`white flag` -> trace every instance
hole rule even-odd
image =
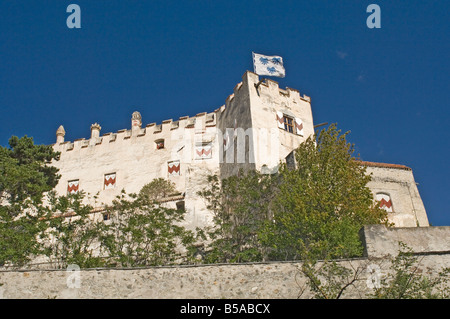
[[[284,69],[282,57],[278,56],[269,56],[253,53],[254,72],[259,75],[264,75],[278,77],[285,77],[285,69]]]

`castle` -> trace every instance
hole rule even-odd
[[[268,173],[275,172],[280,162],[292,162],[292,151],[315,132],[310,98],[291,88],[280,89],[278,83],[269,79],[261,80],[257,74],[247,71],[226,100],[225,105],[211,112],[200,113],[194,116],[183,116],[176,120],[169,119],[162,122],[143,125],[140,112],[133,112],[131,120],[131,128],[101,135],[101,126],[96,123],[91,126],[91,135],[89,139],[82,138],[70,142],[64,140],[65,132],[61,125],[56,133],[56,142],[53,146],[54,150],[61,152],[60,160],[53,163],[59,170],[61,177],[56,188],[57,194],[64,195],[82,190],[90,195],[87,200],[100,213],[104,204],[110,203],[123,189],[128,193],[137,193],[146,184],[156,178],[165,178],[174,183],[178,192],[164,200],[171,207],[183,207],[186,211],[185,226],[191,229],[212,223],[212,215],[197,192],[203,189],[208,175],[216,174],[222,178],[237,174],[240,169],[255,169]],[[429,226],[426,212],[410,168],[402,165],[367,162],[361,162],[372,176],[372,180],[368,185],[379,204],[389,212],[389,219],[397,227]]]

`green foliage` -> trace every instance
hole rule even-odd
[[[139,195],[145,197],[150,200],[159,200],[168,196],[176,192],[175,185],[171,182],[162,178],[157,178],[151,182],[143,186],[143,187],[140,191]]]
[[[294,152],[297,164],[297,169],[288,169],[286,165],[282,165],[279,171],[280,176],[277,195],[272,204],[273,220],[268,222],[261,238],[264,244],[272,247],[270,258],[287,260],[308,258],[323,259],[361,256],[363,248],[358,233],[362,226],[368,224],[387,223],[387,213],[375,205],[370,189],[366,186],[370,179],[365,170],[353,157],[354,147],[346,141],[347,133],[341,135],[334,125],[330,125],[328,129],[323,131],[316,137],[310,137]]]
[[[372,288],[367,286],[368,278],[364,278],[363,274],[366,273],[370,266],[376,265],[381,271],[381,265],[385,264],[385,260],[369,260],[360,264],[356,267],[349,262],[350,268],[347,267],[334,261],[329,261],[317,262],[317,260],[307,260],[303,263],[300,274],[306,278],[306,287],[300,287],[300,292],[299,297],[302,297],[308,287],[312,298],[319,299],[340,299],[348,288],[352,286],[360,296],[372,299],[448,299],[450,295],[449,277],[450,269],[446,268],[438,273],[428,274],[423,274],[420,265],[421,261],[419,256],[413,254],[409,248],[402,244],[402,249],[397,257],[392,260],[389,267],[383,271],[376,274],[379,278],[372,283],[374,283],[373,292],[368,292]],[[360,285],[356,284],[360,281]]]
[[[205,235],[210,244],[204,253],[204,261],[209,263],[220,262],[241,262],[258,261],[264,258],[264,248],[259,241],[258,234],[269,215],[269,206],[274,194],[272,176],[252,171],[245,174],[241,171],[239,175],[220,181],[217,176],[209,176],[208,181],[209,187],[198,193],[208,202],[208,207],[214,214],[214,227],[208,228],[204,231]]]
[[[204,197],[215,216],[216,228],[208,233],[211,242],[204,259],[208,262],[227,262],[267,260],[324,259],[361,256],[363,249],[358,233],[362,226],[368,224],[387,223],[387,213],[375,205],[372,194],[367,185],[371,178],[353,156],[354,147],[346,141],[347,133],[342,135],[335,125],[330,125],[328,129],[302,143],[295,152],[297,166],[294,170],[281,163],[278,174],[266,175],[251,171],[219,181],[217,177],[209,177],[209,187],[199,194]]]
[[[123,191],[103,212],[94,213],[91,206],[83,204],[84,194],[71,195],[67,197],[53,197],[51,201],[52,205],[46,220],[47,226],[45,234],[46,238],[46,255],[64,267],[70,264],[77,264],[81,268],[104,267],[132,267],[166,265],[186,261],[186,257],[182,258],[181,251],[190,249],[194,239],[192,232],[186,230],[181,225],[185,212],[179,209],[167,208],[157,200],[175,191],[174,184],[161,179],[157,179],[143,187],[139,194],[127,194]],[[104,214],[110,218],[104,220]]]
[[[117,266],[125,266],[129,267],[144,266],[169,265],[182,260],[181,250],[190,246],[193,241],[193,234],[181,225],[185,214],[185,210],[167,208],[153,199],[160,196],[149,197],[148,193],[158,193],[157,190],[161,191],[161,180],[154,180],[153,182],[145,186],[139,195],[132,195],[128,196],[124,193],[115,200],[107,209],[111,217],[106,226],[101,238],[101,243],[109,253],[109,264]],[[163,193],[173,189],[173,185],[167,184],[167,188],[163,189]],[[157,189],[152,189],[154,184]]]
[[[9,215],[9,211],[2,206],[0,209],[0,267],[6,264],[11,265],[20,266],[25,264],[30,260],[30,256],[39,254],[40,250],[38,242],[36,240],[36,236],[40,233],[41,229],[39,221],[37,217],[26,213],[19,217],[13,218]]]
[[[100,267],[106,265],[102,256],[103,251],[100,244],[99,239],[105,229],[104,224],[97,221],[92,213],[93,207],[82,202],[86,194],[81,193],[57,197],[53,192],[49,194],[50,207],[46,207],[47,213],[43,221],[46,225],[45,229],[40,236],[44,254],[49,257],[51,261],[57,263],[61,267],[66,267],[70,264],[76,264],[82,268]]]
[[[35,204],[41,203],[43,194],[56,186],[60,177],[57,173],[57,168],[47,165],[53,160],[59,160],[59,152],[54,152],[52,146],[46,145],[34,145],[33,138],[25,136],[19,139],[18,137],[12,136],[9,141],[10,148],[0,147],[0,192],[3,198],[7,200],[10,204],[21,203],[27,199],[31,200]],[[16,215],[20,212],[15,211]]]
[[[402,244],[403,251],[393,260],[391,268],[392,270],[382,278],[380,287],[375,289],[371,297],[377,299],[448,299],[450,296],[449,282],[450,268],[446,268],[433,276],[429,276],[422,274],[419,257],[414,255],[409,248]]]
[[[22,265],[29,261],[30,256],[39,254],[41,249],[36,236],[42,231],[44,226],[41,222],[41,218],[45,212],[42,208],[42,200],[45,192],[49,191],[57,184],[59,177],[57,169],[49,165],[50,160],[59,160],[59,153],[53,151],[52,146],[40,145],[34,145],[32,138],[25,136],[20,139],[14,136],[9,139],[9,148],[0,147],[0,193],[1,197],[0,208],[0,265],[11,264],[18,266]]]
[[[52,146],[34,145],[32,138],[24,137],[20,139],[14,136],[9,140],[10,148],[0,148],[0,193],[2,197],[0,208],[0,265],[21,267],[37,256],[45,256],[62,268],[70,264],[76,264],[82,268],[109,266],[129,266],[162,265],[170,264],[181,260],[179,249],[192,250],[193,234],[181,226],[185,211],[178,209],[170,209],[159,203],[159,200],[175,192],[175,188],[173,184],[163,179],[157,179],[144,186],[138,195],[121,195],[106,210],[112,216],[111,220],[103,221],[103,212],[93,212],[93,207],[84,203],[85,193],[66,196],[57,196],[52,190],[58,183],[59,176],[55,167],[48,165],[52,160],[59,160],[59,153],[54,152]],[[46,195],[46,204],[42,202]]]
[[[307,279],[307,284],[312,294],[312,298],[317,299],[339,299],[348,287],[353,286],[359,279],[362,272],[362,268],[350,269],[339,264],[335,261],[326,261],[321,264],[323,265],[318,266],[317,262],[312,260],[305,260],[302,265],[301,272]],[[299,297],[304,293],[306,289],[301,289]]]

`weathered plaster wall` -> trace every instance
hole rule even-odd
[[[300,274],[301,262],[274,262],[266,263],[190,266],[166,267],[156,267],[137,269],[96,269],[84,270],[79,273],[79,286],[75,287],[74,273],[63,270],[42,270],[0,271],[0,297],[5,298],[186,298],[200,299],[219,298],[282,298],[287,299],[298,298],[301,290],[306,287],[306,278]],[[389,270],[390,260],[382,257],[386,251],[395,251],[398,246],[396,240],[398,238],[411,245],[412,250],[420,253],[429,252],[420,257],[418,273],[433,276],[446,267],[450,267],[450,253],[447,249],[450,227],[446,227],[387,229],[382,226],[369,226],[363,229],[363,237],[370,246],[367,258],[363,258],[339,261],[339,264],[348,268],[362,270],[356,285],[349,288],[343,296],[345,298],[363,298],[372,291],[366,280],[373,275],[368,272],[368,266],[379,265],[381,276],[385,276]],[[312,295],[307,289],[300,297],[309,299]],[[429,246],[417,244],[423,240],[434,244]]]
[[[416,253],[450,254],[450,226],[402,228],[387,228],[381,225],[370,225],[364,227],[361,232],[362,237],[365,247],[365,255],[372,257],[377,257],[396,256],[401,248],[400,242]]]
[[[202,113],[190,118],[184,117],[177,121],[168,120],[159,125],[152,123],[143,128],[128,130],[121,130],[115,133],[107,133],[100,137],[93,137],[87,140],[82,139],[71,142],[58,143],[54,145],[54,149],[61,152],[61,159],[52,164],[59,169],[62,176],[55,190],[61,195],[66,195],[68,182],[72,180],[79,180],[79,188],[88,194],[86,201],[95,207],[100,207],[111,202],[124,188],[127,193],[137,193],[146,184],[157,178],[164,178],[173,182],[179,192],[183,194],[187,213],[185,222],[192,227],[204,225],[211,217],[204,205],[195,195],[199,185],[204,185],[207,174],[218,174],[219,152],[219,145],[216,136],[216,112],[208,113]],[[197,159],[195,153],[197,144],[203,141],[212,143],[212,158],[204,159]],[[168,161],[180,160],[181,173],[177,176],[168,174]],[[111,189],[104,189],[104,175],[110,173],[116,173],[116,186]],[[164,138],[164,148],[158,150],[155,142]],[[189,126],[195,119],[195,125]]]
[[[371,190],[374,196],[378,193],[386,193],[392,198],[393,212],[389,213],[389,219],[398,227],[420,227],[429,226],[429,224],[425,208],[421,198],[411,169],[402,165],[398,165],[375,163],[371,163],[367,168],[367,173],[372,175],[372,180],[367,185]]]
[[[310,136],[314,134],[314,128],[310,97],[305,95],[300,95],[300,92],[292,88],[281,89],[278,83],[269,79],[265,80],[256,88],[259,81],[259,76],[248,71],[249,91],[252,125],[263,133],[267,132],[273,135],[271,138],[265,138],[265,134],[254,134],[255,156],[256,167],[259,171],[264,164],[270,169],[279,164],[280,161],[283,161],[290,152],[297,147]],[[276,117],[277,111],[293,118],[298,118],[302,120],[303,124],[303,135],[288,132],[278,127]]]
[[[233,175],[237,175],[240,169],[247,170],[255,169],[254,156],[253,158],[249,137],[245,137],[245,133],[249,133],[253,129],[250,108],[249,90],[250,90],[249,74],[247,71],[242,78],[242,82],[238,83],[235,87],[232,94],[227,98],[225,106],[218,118],[218,126],[223,135],[223,157],[220,166],[220,178],[226,178]],[[240,130],[240,137],[244,140],[237,140],[237,130]]]

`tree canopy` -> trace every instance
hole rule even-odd
[[[211,243],[205,254],[208,260],[232,261],[289,260],[308,258],[332,258],[361,256],[363,249],[358,233],[362,226],[368,224],[387,223],[387,213],[376,206],[371,192],[367,185],[371,178],[354,156],[354,146],[346,141],[347,133],[343,134],[333,124],[316,135],[310,137],[295,150],[296,168],[288,167],[285,163],[281,163],[278,172],[272,175],[262,174],[256,171],[244,172],[221,181],[216,177],[210,177],[210,187],[199,193],[207,200],[215,215],[216,226],[209,232]]]
[[[42,201],[45,193],[53,189],[56,185],[60,177],[57,173],[58,169],[48,164],[53,160],[59,160],[59,153],[53,151],[52,146],[44,145],[34,145],[33,138],[25,136],[21,138],[12,135],[9,141],[9,148],[0,147],[0,193],[1,197],[0,208],[0,264],[11,262],[19,265],[28,261],[31,255],[39,252],[39,247],[36,236],[42,231],[42,225],[39,218],[43,216]]]

